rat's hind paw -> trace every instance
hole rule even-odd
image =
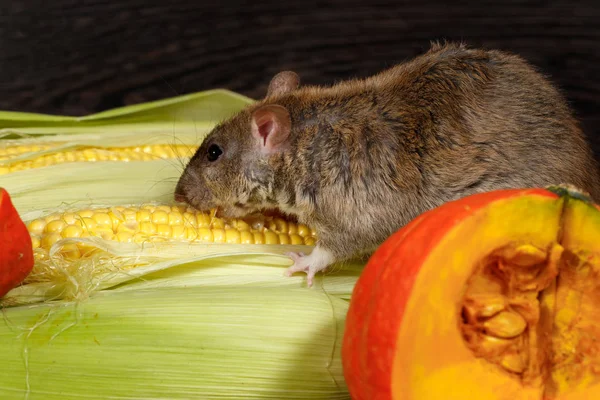
[[[311,287],[316,273],[325,269],[334,261],[333,255],[328,251],[317,246],[310,255],[306,256],[302,253],[287,253],[288,256],[292,258],[294,264],[286,270],[285,275],[290,276],[296,272],[306,272],[307,276],[307,283],[308,287]]]

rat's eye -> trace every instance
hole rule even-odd
[[[221,148],[217,145],[213,144],[209,146],[207,153],[207,158],[209,162],[213,162],[216,161],[223,152]]]

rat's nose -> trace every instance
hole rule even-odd
[[[183,194],[175,193],[174,198],[176,202],[185,202],[186,200],[185,196]]]
[[[175,189],[174,194],[174,200],[177,202],[186,202],[186,197],[185,192],[183,188],[183,186],[180,181]]]

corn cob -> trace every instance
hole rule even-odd
[[[191,156],[195,150],[195,146],[181,145],[154,145],[123,147],[99,147],[87,146],[69,150],[60,150],[52,153],[39,155],[31,159],[11,161],[10,160],[31,152],[47,151],[59,146],[59,144],[42,143],[29,145],[23,144],[14,145],[7,141],[5,145],[0,145],[0,175],[16,171],[54,165],[62,163],[75,162],[118,161],[126,162],[131,161],[147,161],[157,159],[172,159]]]
[[[138,243],[171,240],[184,240],[208,243],[249,244],[275,244],[314,245],[316,241],[316,232],[304,224],[299,224],[279,217],[261,216],[244,219],[226,219],[214,217],[214,213],[203,213],[186,206],[145,204],[137,207],[127,207],[121,206],[106,208],[91,208],[72,212],[56,213],[28,222],[27,226],[31,236],[37,259],[45,259],[52,246],[63,238],[96,237],[126,243]],[[81,258],[85,245],[65,245],[61,251],[70,258]]]

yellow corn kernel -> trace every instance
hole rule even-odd
[[[122,213],[117,210],[111,210],[106,214],[108,214],[111,220],[113,230],[115,230],[124,222],[124,218],[122,214]]]
[[[279,243],[282,244],[289,245],[291,241],[290,242],[290,237],[286,234],[281,233],[279,234],[278,235],[279,239]]]
[[[183,223],[183,215],[178,211],[173,211],[168,214],[168,223],[171,225],[182,225]]]
[[[118,233],[124,232],[134,234],[139,227],[140,226],[136,223],[130,223],[127,222],[119,224],[118,225],[116,229],[112,228]]]
[[[213,235],[213,241],[216,243],[224,243],[226,239],[226,236],[225,229],[217,228],[219,229],[212,229]]]
[[[268,244],[279,244],[279,237],[275,232],[268,230],[267,229],[264,233],[265,239],[265,243]]]
[[[304,244],[304,240],[300,235],[296,234],[290,234],[289,239],[290,239],[290,243],[294,245],[300,245]]]
[[[44,232],[51,233],[51,232],[55,232],[60,233],[67,225],[68,224],[61,219],[56,219],[56,220],[49,221],[45,227]]]
[[[181,239],[185,238],[186,233],[185,231],[185,227],[182,225],[172,225],[171,228],[172,233],[172,237],[175,239]]]
[[[77,213],[80,217],[85,218],[89,218],[93,217],[94,213],[94,211],[89,209],[85,210],[82,210]]]
[[[243,244],[254,244],[254,235],[248,230],[243,230],[241,231],[240,232],[240,243]]]
[[[237,244],[241,243],[241,236],[239,231],[234,229],[228,228],[230,229],[225,229],[225,242],[228,243],[233,244]]]
[[[121,231],[116,234],[116,240],[123,243],[128,243],[133,242],[133,235],[129,232],[125,231]]]
[[[78,220],[74,223],[82,227],[84,231],[90,231],[96,228],[97,224],[96,223],[92,218],[87,217],[83,217]]]
[[[253,232],[254,243],[257,244],[265,244],[265,235],[261,232]]]
[[[304,244],[310,246],[314,246],[316,244],[316,240],[311,236],[309,236],[304,239]]]
[[[109,214],[104,212],[98,212],[93,214],[92,219],[96,222],[98,226],[108,227],[112,228],[113,222]]]
[[[224,229],[225,227],[225,222],[224,220],[219,218],[214,217],[210,219],[210,224],[213,229]]]
[[[166,212],[162,210],[157,210],[153,212],[152,217],[152,222],[156,223],[157,224],[167,224],[169,221],[169,214]]]
[[[287,233],[290,235],[293,235],[298,233],[298,225],[297,225],[293,223],[289,223],[291,224],[288,224],[288,229]]]
[[[36,235],[31,235],[32,247],[34,249],[39,248],[41,244],[40,237]]]
[[[171,206],[163,205],[157,205],[156,208],[156,210],[163,211],[167,213],[174,211],[172,207]]]
[[[67,238],[75,238],[80,237],[83,233],[83,229],[81,226],[74,224],[70,225],[68,225],[62,230],[61,235],[62,237]]]
[[[100,237],[106,240],[111,240],[113,239],[115,235],[112,229],[104,227],[98,227],[92,232],[93,236],[95,236]]]
[[[204,242],[213,242],[214,240],[214,236],[212,230],[208,228],[198,228],[197,233],[197,239]]]
[[[310,235],[311,234],[310,230],[307,225],[302,224],[298,224],[297,229],[297,234],[304,238],[305,237]]]
[[[147,222],[151,221],[152,217],[152,212],[146,209],[140,209],[142,210],[137,211],[136,217],[136,221],[139,222]]]
[[[46,225],[46,221],[42,219],[36,219],[32,221],[27,226],[30,233],[36,234],[40,234],[43,232]]]
[[[210,227],[211,221],[212,218],[208,215],[203,213],[198,213],[197,216],[197,226],[202,228],[206,228]]]
[[[167,224],[157,224],[156,227],[156,234],[160,235],[158,236],[171,237],[172,233],[172,231],[171,227]]]
[[[95,152],[91,149],[84,149],[82,153],[86,160],[91,161],[96,161],[96,152]]]
[[[126,222],[137,222],[137,213],[135,210],[127,209],[126,209],[121,212],[122,216]]]
[[[268,227],[268,229],[278,233],[287,233],[288,231],[288,226],[287,222],[280,218],[276,218],[268,222],[267,229]]]
[[[240,219],[235,221],[235,228],[240,231],[248,231],[251,229],[250,225],[246,222]]]
[[[185,230],[185,238],[189,240],[197,240],[198,238],[198,230],[194,228],[186,227]]]
[[[198,226],[198,223],[196,215],[190,212],[185,212],[183,213],[183,217],[184,225],[187,227],[194,227],[194,228]]]
[[[143,221],[139,223],[139,228],[141,232],[147,235],[155,234],[156,232],[156,225],[150,221]]]
[[[155,211],[156,210],[156,206],[152,204],[145,204],[140,207],[142,210],[146,210],[151,212],[151,213]]]
[[[79,217],[75,214],[70,212],[66,212],[68,213],[64,213],[61,218],[63,221],[69,225],[73,224],[76,220]]]
[[[41,238],[41,247],[42,247],[49,250],[55,243],[62,239],[62,237],[59,233],[53,232],[47,234]]]

